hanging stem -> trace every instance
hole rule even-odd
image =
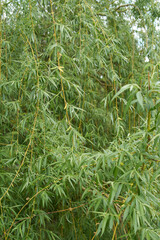
[[[131,131],[131,111],[129,107],[129,134]]]
[[[133,42],[132,42],[132,75],[134,79],[134,52],[135,52],[135,46],[134,46],[134,38],[133,38]],[[134,132],[135,132],[135,127],[136,127],[136,119],[135,119],[135,106],[134,106],[134,108],[133,108],[133,118],[134,118]],[[135,105],[135,104],[134,105]]]
[[[151,112],[149,109],[147,119],[147,129],[149,132],[150,128],[151,116]],[[150,91],[150,75],[148,71],[148,91]],[[150,137],[148,133],[148,143],[150,141]],[[149,95],[150,97],[150,92]]]
[[[1,63],[2,49],[2,7],[1,0],[0,1],[0,83],[1,81],[1,67],[2,63]],[[1,99],[1,94],[2,94],[0,89],[0,97]]]
[[[119,124],[119,118],[118,109],[118,105],[117,98],[115,98],[116,111],[117,115],[117,120]],[[114,69],[113,64],[112,57],[110,54],[110,60],[112,72],[114,73]],[[116,83],[115,76],[113,82],[114,93],[116,94],[117,90],[116,92]]]
[[[64,86],[63,87],[62,72],[63,72],[62,68],[63,68],[60,64],[60,59],[61,55],[57,50],[57,55],[58,67],[60,78],[61,84],[61,88],[63,96],[64,103],[65,105],[64,109],[66,110],[66,114],[67,120],[69,124],[69,128],[71,128],[71,124],[69,116],[67,107],[67,103],[65,95]],[[56,31],[55,20],[54,13],[52,5],[52,0],[50,0],[51,12],[53,22],[54,30],[54,35],[53,33],[55,40],[56,44],[58,43],[57,38]]]

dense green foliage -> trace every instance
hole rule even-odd
[[[159,32],[156,26],[160,16],[160,7],[156,1],[150,0],[138,0],[129,4],[121,0],[116,1],[102,0],[55,0],[13,0],[9,1],[0,1],[0,118],[0,210],[1,214],[0,229],[0,239],[25,239],[96,240],[101,239],[156,240],[160,239],[160,111],[160,82],[159,78],[160,50]]]

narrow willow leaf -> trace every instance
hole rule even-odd
[[[140,90],[139,92],[136,93],[138,94],[136,94],[138,102],[142,108],[143,109],[144,109],[143,102],[143,98]]]
[[[126,219],[128,215],[130,210],[130,206],[128,205],[125,210],[123,214],[123,221],[125,221],[125,219]]]
[[[110,217],[109,225],[110,231],[113,227],[114,221],[114,216],[112,214]]]
[[[124,86],[115,94],[115,95],[112,99],[112,101],[122,93],[128,89],[132,90],[132,88],[135,88],[133,87],[140,89],[140,87],[136,84],[128,84]]]
[[[107,213],[102,222],[102,231],[101,236],[102,236],[106,228],[106,226],[109,216]]]

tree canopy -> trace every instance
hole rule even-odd
[[[160,5],[158,1],[148,0],[125,1],[121,0],[53,0],[0,0],[0,150],[0,209],[1,213],[0,234],[0,239],[25,239],[96,240],[101,239],[160,240],[160,97],[160,48],[160,35],[159,31]]]

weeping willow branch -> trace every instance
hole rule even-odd
[[[139,13],[143,22],[144,30],[145,28],[146,42],[146,51],[148,48],[148,35],[146,27],[144,20],[144,18],[139,8],[139,7],[134,4],[125,4],[121,5],[114,10],[117,11],[121,8],[128,7],[130,6],[135,8],[135,10],[136,8]]]

